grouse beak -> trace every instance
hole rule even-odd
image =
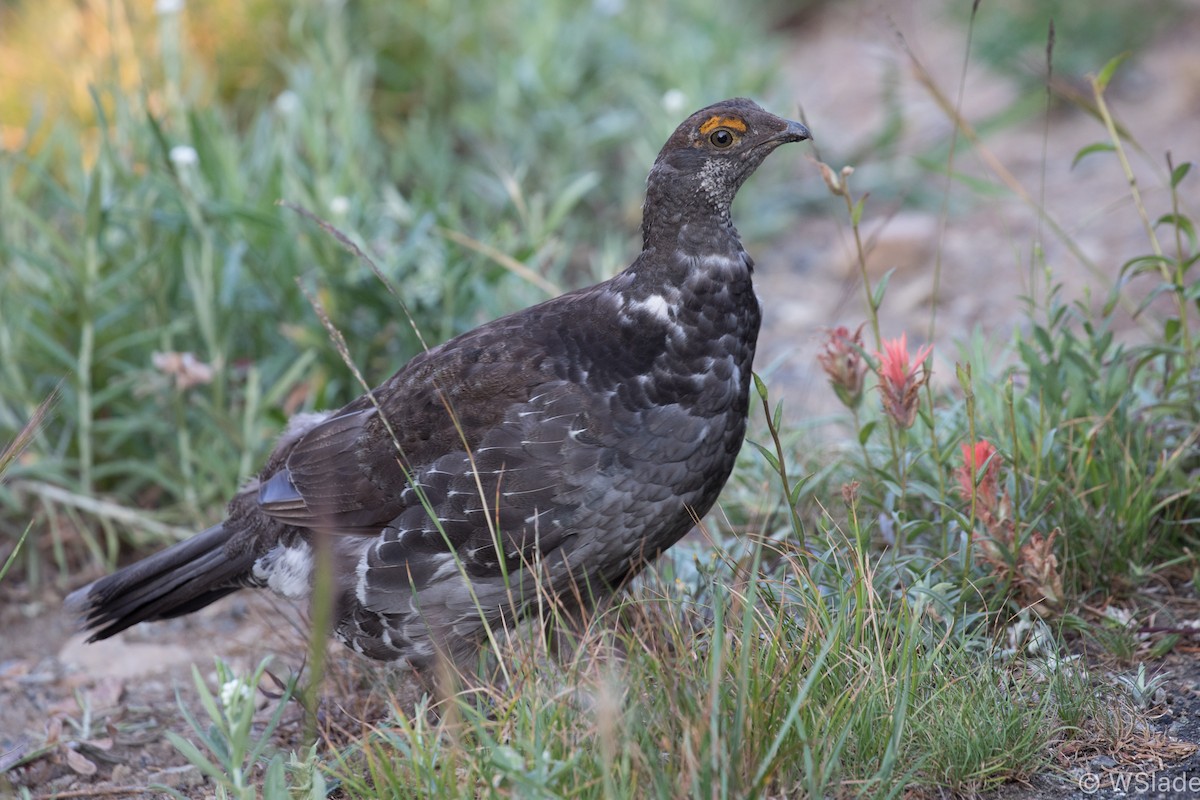
[[[787,125],[784,130],[772,137],[771,141],[779,143],[796,142],[813,139],[811,133],[807,127],[801,123],[790,120],[786,120]]]

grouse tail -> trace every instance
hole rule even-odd
[[[84,629],[92,631],[89,642],[105,639],[140,622],[165,619],[193,612],[251,583],[254,556],[250,554],[233,558],[227,557],[225,545],[234,533],[220,524],[73,592],[65,601],[66,609],[78,617]]]

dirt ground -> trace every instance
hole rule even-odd
[[[166,739],[167,730],[195,739],[178,705],[181,701],[195,718],[208,725],[193,685],[192,668],[197,667],[211,690],[215,685],[214,657],[220,657],[241,674],[249,673],[265,656],[272,656],[272,673],[284,677],[302,668],[305,643],[300,611],[261,593],[246,593],[226,599],[190,617],[136,628],[104,642],[87,645],[58,609],[59,598],[51,593],[33,599],[9,588],[0,613],[0,798],[27,787],[35,800],[114,797],[165,798],[164,786],[195,800],[213,797],[212,785]],[[1200,774],[1200,633],[1186,637],[1165,659],[1146,662],[1150,673],[1169,676],[1151,708],[1130,719],[1130,728],[1117,746],[1105,749],[1065,747],[1059,765],[1024,784],[1010,784],[988,795],[993,800],[1147,797],[1195,797]],[[330,644],[334,685],[323,704],[327,713],[338,712],[347,728],[379,719],[359,710],[370,706],[372,699],[354,696],[355,688],[386,680],[394,687],[396,680],[339,645]],[[1200,602],[1192,600],[1173,608],[1167,604],[1143,625],[1199,630]],[[272,742],[280,748],[299,750],[303,717],[297,703],[291,703]],[[276,701],[260,694],[260,723],[276,709]],[[30,756],[34,758],[4,774],[2,769]],[[1114,672],[1131,673],[1131,665],[1113,665]],[[940,796],[911,793],[912,798]]]
[[[198,719],[206,720],[193,686],[192,665],[196,665],[212,689],[215,681],[214,657],[221,657],[242,674],[252,671],[262,658],[271,654],[276,672],[285,675],[301,665],[290,653],[304,653],[303,636],[289,627],[271,625],[270,617],[280,606],[265,595],[248,593],[223,601],[188,618],[146,626],[100,643],[87,645],[59,609],[60,597],[6,598],[0,618],[4,633],[0,648],[0,766],[45,749],[45,755],[11,771],[7,777],[14,785],[28,787],[36,797],[168,797],[167,793],[147,788],[158,783],[194,798],[212,797],[212,789],[167,739],[164,731],[191,734],[177,703],[177,692]],[[299,708],[279,734],[282,745],[297,731]],[[0,774],[0,798],[14,790]]]
[[[271,621],[280,605],[260,595],[235,596],[188,618],[141,627],[102,644],[84,646],[61,613],[57,595],[30,596],[11,580],[0,591],[0,797],[27,786],[35,797],[158,797],[149,784],[168,785],[190,797],[208,797],[212,791],[165,739],[164,730],[186,731],[175,696],[197,709],[191,674],[194,663],[211,682],[213,657],[219,655],[245,671],[273,652],[280,674],[299,667],[302,636]],[[935,374],[953,376],[954,341],[976,327],[1002,341],[1023,318],[1018,297],[1045,287],[1030,280],[1030,251],[1038,236],[1038,215],[1009,195],[981,198],[956,189],[944,233],[938,210],[908,210],[903,198],[868,204],[863,224],[873,245],[871,273],[896,269],[882,313],[885,336],[907,331],[911,341],[924,339],[936,308]],[[963,34],[928,11],[930,3],[890,3],[886,14],[867,3],[834,4],[801,24],[786,75],[816,135],[819,153],[834,166],[884,125],[882,86],[894,83],[907,117],[899,151],[921,155],[951,125],[920,85],[895,39],[898,28],[946,93],[956,95],[963,54]],[[1147,251],[1144,234],[1129,201],[1124,178],[1112,157],[1092,157],[1070,169],[1076,151],[1105,137],[1093,117],[1062,107],[1046,122],[1038,117],[988,134],[987,146],[1016,182],[1043,201],[1048,212],[1100,269],[1091,271],[1043,224],[1040,242],[1067,297],[1080,297],[1086,285],[1102,297],[1121,262]],[[799,220],[771,250],[755,253],[766,321],[758,363],[795,417],[808,418],[837,409],[814,360],[823,326],[857,325],[865,319],[844,209],[831,196],[826,213]],[[1200,158],[1200,6],[1128,64],[1109,101],[1154,161],[1135,160],[1151,208],[1163,212],[1161,154],[1173,148],[1177,162]],[[1033,780],[1031,786],[1008,786],[993,795],[999,800],[1086,797],[1180,797],[1200,795],[1200,756],[1182,745],[1160,763],[1133,764],[1123,753],[1100,753]],[[1151,725],[1182,743],[1200,742],[1200,640],[1192,634],[1163,662],[1148,665],[1171,674]],[[1017,94],[1013,80],[973,63],[968,70],[963,115],[976,122],[1008,106]],[[1083,791],[1092,774],[1109,787],[1115,774],[1132,775],[1140,770],[1150,776],[1124,790]],[[977,154],[966,154],[957,166],[970,174],[995,178]],[[871,189],[878,173],[869,163],[856,165],[855,186]],[[820,184],[815,166],[797,159],[805,192]],[[935,295],[932,273],[940,243],[943,274]],[[1126,318],[1119,323],[1124,335],[1136,338],[1139,324]],[[930,183],[936,177],[913,166],[911,181]],[[1180,609],[1178,626],[1192,624],[1191,609]],[[288,717],[280,737],[294,735],[296,720]],[[27,763],[3,774],[4,767],[40,752]],[[1186,200],[1197,210],[1195,189]]]

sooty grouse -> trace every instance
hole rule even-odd
[[[475,651],[486,625],[517,618],[539,605],[538,591],[551,593],[569,606],[611,592],[686,533],[717,499],[743,442],[760,310],[751,282],[752,264],[730,219],[730,205],[742,183],[778,145],[811,137],[804,125],[771,115],[749,100],[733,98],[689,116],[667,141],[650,172],[643,212],[643,252],[616,277],[486,324],[419,355],[371,393],[334,412],[294,417],[259,475],[232,499],[223,523],[72,593],[66,603],[101,640],[139,622],[185,615],[243,587],[267,587],[289,598],[308,598],[312,589],[315,537],[327,537],[333,562],[335,635],[368,657],[426,668],[440,652],[455,659]]]

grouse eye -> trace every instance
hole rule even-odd
[[[710,134],[709,139],[712,144],[716,147],[722,149],[730,147],[734,142],[734,136],[727,128],[718,128]]]

